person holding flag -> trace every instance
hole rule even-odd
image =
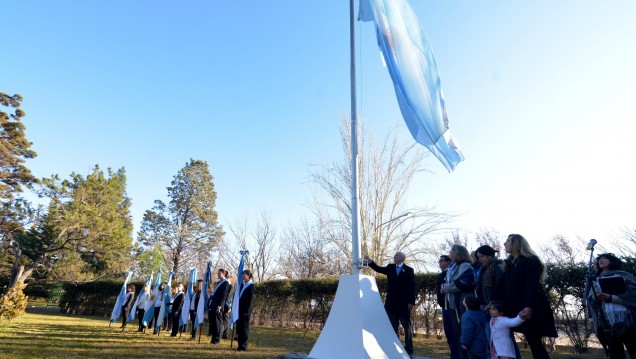
[[[157,277],[153,286],[152,290],[145,307],[144,310],[143,322],[142,323],[145,328],[147,328],[151,326],[153,322],[154,317],[154,313],[153,306],[158,295],[161,282],[162,274],[160,269],[157,274]]]
[[[172,324],[171,337],[176,337],[176,336],[180,329],[180,324],[182,309],[184,303],[183,285],[179,284],[177,287],[177,292],[173,300],[172,307],[173,322]]]
[[[195,286],[197,279],[197,272],[196,268],[192,268],[190,272],[190,276],[189,283],[185,295],[183,304],[183,308],[186,308],[182,312],[180,318],[180,324],[184,329],[181,330],[184,331],[187,326],[189,320],[189,316],[191,304],[194,299],[194,294]]]
[[[196,312],[196,316],[194,321],[194,325],[196,328],[200,328],[200,325],[204,322],[204,318],[207,307],[207,302],[209,298],[210,293],[208,290],[209,286],[212,281],[212,262],[208,261],[205,272],[201,292],[202,297],[199,299]],[[201,336],[201,329],[199,329],[199,343]]]
[[[170,296],[171,290],[171,285],[173,274],[172,270],[169,274],[166,286],[163,291],[162,296],[162,303],[158,314],[156,317],[155,327],[154,331],[155,331],[159,334],[166,318],[168,315],[170,310],[171,294]]]
[[[199,304],[203,287],[203,280],[198,280],[194,292],[193,297],[190,302],[190,310],[189,308],[190,321],[192,322],[191,337],[192,340],[196,339],[196,333],[198,326],[196,323],[196,318]]]
[[[219,281],[210,297],[208,304],[208,311],[213,313],[213,316],[208,318],[210,320],[212,329],[211,336],[211,344],[218,344],[220,341],[223,328],[223,308],[227,300],[230,284],[225,278],[225,269],[218,269],[217,276]]]
[[[152,276],[150,276],[138,298],[131,312],[131,316],[136,312],[136,315],[138,319],[138,328],[137,332],[143,332],[144,327],[143,323],[144,313],[145,315],[145,310],[150,300],[150,283],[152,280]],[[130,316],[128,320],[132,320]]]
[[[223,311],[223,324],[222,339],[228,339],[228,335],[230,327],[230,318],[229,313],[231,309],[233,300],[238,284],[232,284],[231,274],[226,270],[225,272],[227,280],[229,284],[228,298],[224,306]]]
[[[133,305],[134,300],[135,286],[132,284],[128,284],[127,288],[127,292],[123,302],[121,310],[122,316],[122,323],[121,327],[122,331],[125,329],[128,319],[129,314]]]
[[[244,270],[242,273],[242,278],[243,282],[240,288],[240,292],[237,288],[239,295],[238,305],[234,308],[238,313],[238,318],[236,322],[236,326],[238,339],[238,346],[237,351],[247,351],[247,343],[249,336],[249,326],[253,303],[254,293],[255,287],[252,282],[253,276],[252,272],[249,270]]]
[[[114,306],[110,320],[109,326],[117,320],[121,314],[122,310],[122,306],[126,299],[126,291],[127,285],[131,278],[133,272],[126,272],[126,277],[118,296]]]
[[[163,283],[159,286],[157,293],[154,298],[154,308],[153,317],[155,325],[153,331],[153,335],[158,335],[158,326],[155,324],[158,324],[160,319],[159,316],[163,303],[164,296],[166,285],[167,284]]]

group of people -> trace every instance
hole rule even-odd
[[[550,358],[541,337],[556,337],[557,333],[553,314],[548,297],[543,285],[546,272],[546,266],[531,248],[527,240],[519,234],[510,234],[504,244],[508,257],[504,260],[497,259],[497,250],[487,245],[479,246],[471,256],[466,247],[454,244],[449,254],[440,257],[439,264],[442,271],[438,278],[438,302],[442,309],[443,324],[452,359],[509,358],[521,358],[513,332],[523,333],[534,358]]]
[[[510,234],[504,244],[508,257],[505,261],[497,259],[496,250],[487,245],[479,247],[474,253],[475,261],[464,246],[454,244],[449,254],[439,257],[439,264],[442,271],[438,277],[437,298],[442,310],[443,324],[450,351],[450,359],[520,358],[520,351],[514,339],[513,331],[523,333],[534,358],[550,358],[541,337],[557,337],[554,317],[547,294],[543,286],[546,269],[545,265],[531,248],[527,240],[519,234]],[[406,257],[404,253],[397,252],[391,264],[381,267],[365,256],[368,265],[375,271],[386,275],[388,284],[384,308],[397,335],[399,323],[404,329],[405,350],[412,358],[413,349],[410,313],[415,304],[416,294],[414,269],[404,264]]]
[[[218,281],[209,284],[207,289],[207,316],[209,323],[208,335],[214,345],[219,344],[221,339],[228,339],[230,324],[230,314],[235,291],[239,290],[239,304],[234,306],[238,313],[238,317],[236,321],[236,338],[238,346],[237,351],[247,351],[249,332],[249,325],[253,304],[254,294],[253,273],[249,270],[243,270],[239,285],[231,283],[228,271],[220,268],[217,272]],[[194,324],[201,295],[203,291],[203,280],[198,280],[192,289],[192,296],[190,300],[189,308],[183,308],[185,302],[184,284],[179,284],[173,287],[169,302],[167,306],[168,314],[160,327],[171,332],[171,336],[175,337],[179,333],[186,332],[187,323],[179,324],[184,310],[188,310],[189,318],[192,325],[190,333],[191,339],[195,339],[197,328]],[[156,294],[152,295],[149,284],[145,286],[138,298],[136,315],[139,321],[137,332],[143,332],[148,327],[154,327],[153,334],[158,334],[157,327],[152,325],[159,320],[160,311],[164,301],[164,293],[166,289],[166,283],[161,283]],[[121,329],[124,330],[134,303],[135,286],[130,284],[123,302],[121,311],[123,318]],[[150,310],[154,310],[152,320],[146,325],[144,321],[146,310]]]

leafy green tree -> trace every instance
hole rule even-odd
[[[165,253],[161,245],[158,243],[149,248],[137,247],[135,259],[137,264],[136,272],[139,279],[146,279],[150,274],[154,275],[163,267],[165,260]]]
[[[21,121],[25,114],[20,108],[21,103],[23,99],[20,95],[16,94],[12,96],[0,93],[0,105],[14,109],[14,113],[8,114],[0,109],[0,200],[13,199],[16,193],[22,192],[22,185],[28,186],[38,181],[24,165],[25,160],[33,158],[37,156],[36,152],[30,149],[32,143],[27,140],[25,136],[25,126]]]
[[[130,263],[129,256],[132,240],[132,221],[129,211],[130,201],[126,194],[126,180],[124,168],[115,172],[110,169],[105,173],[96,165],[92,172],[85,177],[74,172],[69,180],[61,180],[57,175],[44,179],[40,195],[51,199],[46,214],[40,217],[27,232],[15,239],[17,243],[15,265],[12,275],[11,286],[28,278],[35,269],[44,267],[53,275],[62,280],[75,281],[83,281],[124,271]]]
[[[222,227],[218,225],[218,215],[215,209],[217,195],[207,162],[192,159],[175,176],[168,190],[169,204],[165,204],[157,199],[153,208],[146,211],[138,234],[139,240],[145,247],[153,247],[158,243],[166,250],[166,264],[175,274],[184,272],[184,268],[204,263],[209,257],[211,252],[223,235]]]

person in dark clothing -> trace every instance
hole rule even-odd
[[[614,359],[626,359],[625,350],[631,359],[636,359],[636,278],[631,274],[622,270],[622,263],[620,259],[611,253],[604,253],[597,257],[599,271],[594,281],[594,292],[588,297],[590,306],[594,312],[593,318],[597,327],[604,335],[609,351],[609,358]],[[614,288],[600,283],[608,280],[618,284]]]
[[[495,257],[497,251],[488,245],[482,245],[476,251],[476,255],[480,265],[481,265],[480,273],[477,279],[477,288],[476,293],[481,307],[483,308],[491,301],[492,295],[496,288],[498,282],[502,277],[502,271],[501,267],[503,262]]]
[[[238,307],[234,309],[238,310],[238,318],[236,324],[238,343],[237,351],[246,351],[248,346],[247,342],[249,337],[249,328],[250,320],[253,304],[254,293],[255,287],[252,281],[253,276],[250,270],[244,270],[242,273],[242,283],[239,289],[239,300]]]
[[[230,285],[225,276],[225,270],[219,268],[217,275],[219,280],[212,295],[211,296],[208,302],[209,311],[213,311],[213,316],[208,318],[211,322],[212,326],[211,339],[211,344],[218,344],[220,341],[223,329],[223,308],[227,300]]]
[[[177,288],[177,292],[174,298],[172,307],[172,311],[173,315],[172,318],[173,320],[171,334],[172,337],[176,337],[180,329],[179,323],[181,316],[185,297],[183,291],[183,285],[179,284]]]
[[[444,283],[447,271],[452,262],[448,255],[441,255],[438,262],[440,268],[442,272],[438,274],[436,283],[437,299],[438,305],[442,308],[444,308],[445,296],[441,291],[442,285]]]
[[[398,327],[401,322],[405,335],[405,349],[408,355],[413,356],[412,331],[410,313],[415,305],[416,293],[416,289],[414,269],[404,264],[406,257],[405,253],[397,252],[394,256],[394,262],[384,267],[379,266],[366,255],[365,259],[374,271],[387,275],[387,291],[385,303],[385,308],[390,322],[394,330],[399,337]]]
[[[121,325],[122,332],[125,328],[128,320],[128,317],[132,308],[134,301],[135,286],[132,284],[127,285],[127,292],[123,303],[122,304],[121,314],[122,316],[122,327]]]
[[[450,359],[466,359],[468,355],[467,351],[462,348],[460,344],[461,328],[461,317],[466,309],[463,305],[464,296],[474,293],[475,283],[475,278],[471,263],[472,260],[466,247],[459,245],[453,245],[449,253],[449,256],[453,262],[449,268],[441,292],[445,294],[445,301],[442,313],[444,330],[450,350]]]
[[[222,339],[228,339],[228,335],[230,326],[230,317],[229,313],[232,305],[232,301],[237,287],[240,283],[232,284],[231,276],[228,271],[225,271],[226,277],[230,286],[229,289],[227,299],[223,309],[223,324]],[[238,277],[238,281],[242,280]]]
[[[510,234],[504,244],[509,257],[505,260],[502,270],[502,280],[498,283],[492,299],[503,301],[508,316],[514,316],[519,315],[525,322],[512,330],[524,334],[526,341],[530,347],[534,358],[538,359],[549,358],[549,355],[541,340],[542,336],[557,337],[554,316],[543,283],[545,275],[545,266],[530,246],[527,240],[519,234]]]
[[[164,296],[164,292],[166,287],[166,283],[162,283],[159,287],[157,295],[154,299],[154,308],[153,319],[148,326],[153,328],[153,335],[158,335],[158,327],[157,322],[161,307],[163,306]],[[163,323],[158,323],[161,324]]]
[[[193,297],[191,300],[190,305],[189,311],[190,321],[192,324],[191,339],[196,339],[196,332],[198,328],[195,325],[196,316],[198,305],[202,292],[203,280],[198,280]]]

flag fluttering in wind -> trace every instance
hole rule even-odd
[[[127,285],[131,278],[133,272],[126,272],[126,277],[118,296],[114,306],[110,320],[111,323],[114,323],[120,317],[121,313],[122,306],[124,302],[126,295],[126,289]]]
[[[207,310],[207,302],[209,298],[207,291],[209,285],[212,281],[212,262],[208,261],[205,272],[203,280],[203,286],[201,294],[200,292],[200,297],[197,308],[194,326],[197,327],[204,322],[204,318],[205,313]]]
[[[155,331],[158,333],[163,322],[166,317],[170,312],[171,287],[172,278],[174,272],[170,271],[168,274],[168,278],[166,286],[163,293],[162,305],[161,305],[158,317],[158,319],[155,324]]]
[[[248,250],[240,251],[241,257],[237,272],[237,281],[236,285],[237,285],[232,302],[231,321],[232,324],[238,320],[239,312],[239,304],[240,292],[242,288],[242,273],[244,270],[245,257],[250,254]]]
[[[190,273],[189,283],[182,307],[183,308],[180,319],[179,324],[181,326],[187,324],[189,319],[189,313],[191,302],[193,299],[194,291],[194,287],[197,281],[197,272],[196,268],[193,268]]]
[[[392,80],[400,109],[408,129],[416,141],[429,149],[450,172],[465,158],[451,133],[444,98],[435,58],[422,27],[407,0],[360,0],[359,19],[363,21],[374,21],[379,45]]]
[[[146,304],[145,313],[143,319],[143,326],[148,327],[150,322],[154,319],[154,303],[158,294],[160,283],[161,285],[162,273],[160,269],[157,274],[157,277],[152,289],[151,294],[151,298],[155,298],[155,300],[148,300]]]
[[[146,282],[145,282],[144,286],[139,293],[139,294],[131,310],[127,319],[127,322],[129,322],[135,318],[138,306],[139,301],[142,296],[145,292],[145,288],[151,284],[152,282],[152,274],[151,274]]]

